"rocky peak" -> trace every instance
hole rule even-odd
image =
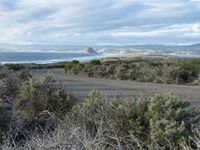
[[[90,47],[86,48],[85,47],[82,51],[82,53],[87,54],[97,54],[97,52],[94,48]]]

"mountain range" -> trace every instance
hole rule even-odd
[[[77,45],[52,45],[34,44],[27,45],[15,44],[0,44],[0,51],[27,51],[25,50],[30,51],[49,51],[53,50],[57,51],[62,50],[62,51],[66,50],[79,50],[89,46]],[[149,45],[151,44],[145,45],[107,45],[89,45],[91,46],[98,49],[103,48],[113,48],[111,49],[118,48],[129,48],[143,50],[170,50],[168,51],[177,50],[200,50],[200,43],[196,43],[198,44],[186,45]]]

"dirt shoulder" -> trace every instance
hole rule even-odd
[[[71,91],[74,95],[76,97],[79,99],[83,99],[87,96],[88,92],[94,89],[101,91],[106,97],[115,96],[119,93],[124,97],[136,97],[147,96],[151,94],[159,93],[163,92],[174,91],[181,97],[186,100],[192,101],[191,102],[195,105],[196,105],[200,104],[200,86],[195,86],[175,85],[161,84],[149,83],[145,83],[129,81],[120,81],[116,80],[100,79],[92,78],[76,76],[72,75],[67,75],[64,73],[64,69],[35,69],[37,70],[32,70],[33,75],[36,76],[45,76],[49,74],[53,75],[54,79],[57,81],[61,81],[63,84],[66,90]]]

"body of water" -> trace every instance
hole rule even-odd
[[[11,63],[33,63],[40,64],[58,62],[69,61],[73,60],[86,61],[93,59],[97,59],[109,57],[113,57],[123,55],[131,56],[132,55],[134,56],[153,55],[174,56],[179,57],[196,58],[200,58],[200,51],[198,50],[170,50],[172,51],[166,50],[141,50],[121,48],[119,49],[115,48],[113,49],[98,49],[96,50],[100,53],[96,54],[82,54],[80,50],[74,51],[77,53],[73,53],[73,51],[59,51],[61,50],[55,51],[45,51],[47,52],[42,51],[32,52],[21,51],[16,52],[12,51],[7,52],[5,51],[0,51],[0,64]]]
[[[92,59],[94,59],[106,57],[101,54],[94,54],[96,55],[91,54],[73,53],[55,52],[0,52],[0,62],[1,64],[10,63],[35,63],[40,64],[58,62],[75,60],[86,61]]]

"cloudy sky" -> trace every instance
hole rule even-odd
[[[200,0],[0,0],[0,43],[10,43],[29,44],[33,43],[54,44],[71,44],[75,45],[104,44],[187,44],[200,42]]]

